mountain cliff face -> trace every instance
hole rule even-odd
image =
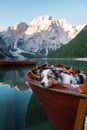
[[[0,57],[13,57],[11,58],[16,57],[17,58],[18,57],[22,57],[20,54],[21,51],[20,50],[17,46],[18,39],[22,38],[24,34],[26,29],[27,29],[28,25],[25,23],[20,23],[18,24],[17,24],[13,26],[9,26],[8,28],[2,29],[0,31]]]
[[[70,58],[80,58],[87,57],[87,24],[74,39],[73,39],[67,44],[63,46],[62,47],[50,52],[48,55],[49,58],[55,58],[53,57],[58,58],[67,58],[65,57]]]
[[[11,57],[15,57],[22,58],[30,56],[35,56],[37,53],[37,56],[40,56],[47,55],[49,51],[53,50],[57,48],[59,48],[63,45],[67,43],[72,39],[83,29],[84,25],[75,26],[68,24],[67,23],[65,19],[55,19],[51,17],[46,15],[47,16],[41,16],[37,17],[28,25],[25,23],[20,23],[13,26],[11,26],[6,29],[0,31],[0,55]]]

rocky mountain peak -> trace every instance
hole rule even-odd
[[[51,16],[46,15],[44,16],[39,16],[34,19],[30,24],[26,31],[25,32],[26,35],[34,35],[36,33],[40,33],[44,31],[48,31],[53,33],[56,32],[57,32],[57,35],[63,35],[64,38],[64,33],[68,33],[68,40],[70,40],[76,36],[81,30],[84,26],[84,25],[79,26],[79,29],[77,26],[73,26],[73,25],[67,23],[66,19],[56,19],[51,17]],[[66,38],[65,41],[62,42],[68,43],[67,42]]]
[[[12,26],[7,27],[9,28],[4,29],[4,31],[3,36],[1,32],[0,34],[2,45],[5,41],[5,45],[10,44],[10,46],[13,44],[13,46],[11,48],[14,48],[14,50],[20,50],[34,54],[36,54],[38,52],[39,55],[47,55],[49,51],[53,50],[60,47],[65,44],[69,42],[71,40],[83,29],[85,25],[74,26],[70,24],[67,23],[66,19],[56,19],[50,16],[46,15],[42,16],[39,16],[33,19],[31,23],[28,26],[27,24],[22,22],[20,23],[18,23]],[[11,39],[12,36],[14,40],[14,45],[9,39]],[[2,47],[1,47],[2,49],[4,48]],[[13,54],[13,53],[14,52],[10,53]],[[9,43],[8,42],[9,40]],[[8,48],[9,49],[10,47]]]
[[[28,25],[26,23],[22,22],[20,23],[18,23],[13,26],[9,26],[7,30],[11,30],[14,35],[15,40],[14,47],[17,48],[17,42],[19,38],[22,38],[25,32],[28,27]]]
[[[9,25],[8,30],[15,30],[19,32],[20,33],[26,30],[28,26],[26,23],[22,22],[16,24],[12,26],[10,26]]]
[[[66,28],[66,25],[68,25],[66,20],[64,19],[60,19],[58,20],[51,17],[51,16],[46,15],[44,16],[39,16],[34,19],[30,24],[28,29],[26,30],[26,34],[32,35],[31,34],[39,32],[40,33],[42,31],[46,30],[50,31],[51,30],[52,32],[52,29],[55,30],[59,27],[57,26],[64,28]]]

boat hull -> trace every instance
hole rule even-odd
[[[84,123],[85,115],[87,104],[87,99],[85,98],[80,97],[76,96],[74,96],[66,94],[55,92],[54,94],[54,91],[46,90],[35,86],[31,84],[30,83],[31,88],[39,101],[45,111],[52,122],[54,126],[56,129],[57,130],[82,130],[83,125]]]
[[[43,69],[44,67],[44,65],[38,68],[34,68],[34,69],[27,73],[26,78],[30,86],[44,110],[45,111],[52,122],[56,130],[82,130],[83,128],[84,121],[85,119],[85,115],[87,107],[87,93],[84,92],[87,92],[87,91],[83,91],[81,92],[80,86],[78,87],[72,87],[72,85],[68,84],[60,84],[54,85],[50,88],[46,89],[42,88],[40,84],[40,80],[38,80],[39,76],[35,74],[38,69]],[[82,87],[86,86],[85,87],[87,90],[87,78],[85,82],[84,82]],[[50,67],[45,65],[45,68],[49,68]],[[70,67],[69,70],[71,71]],[[74,71],[75,73],[75,70]]]
[[[36,64],[36,61],[32,60],[0,60],[0,66],[16,66],[16,65],[18,66],[23,65],[21,66],[27,65],[31,65]]]

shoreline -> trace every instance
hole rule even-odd
[[[76,60],[83,61],[87,61],[87,57],[82,57],[84,58],[37,58],[35,59],[40,59],[47,60],[45,59],[52,60],[66,60],[64,59],[69,60]]]
[[[87,61],[87,57],[83,58],[75,58],[75,60],[83,61]]]

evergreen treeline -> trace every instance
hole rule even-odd
[[[74,58],[83,57],[87,57],[87,26],[85,26],[83,30],[72,40],[67,44],[58,49],[55,50],[50,52],[48,55],[49,58],[52,58],[50,57],[55,58]]]

